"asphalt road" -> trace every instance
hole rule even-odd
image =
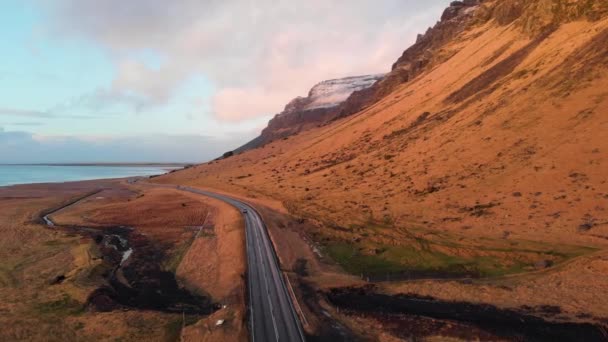
[[[221,200],[239,209],[244,217],[246,225],[246,242],[248,262],[248,282],[251,338],[252,342],[290,341],[301,341],[305,340],[298,317],[287,288],[272,244],[268,235],[266,227],[257,211],[247,204],[226,196],[187,187],[178,187],[178,189],[199,194]]]

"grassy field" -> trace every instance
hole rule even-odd
[[[367,235],[372,237],[351,242],[331,241],[323,243],[325,252],[348,272],[357,275],[380,278],[385,277],[428,278],[479,277],[493,277],[521,273],[562,263],[568,259],[596,251],[595,248],[545,243],[532,241],[482,238],[469,240],[465,243],[460,242],[461,238],[444,234],[424,234],[419,230],[411,230],[408,238],[401,238],[398,244],[390,244],[378,237],[378,227],[372,227]]]

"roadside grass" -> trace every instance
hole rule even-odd
[[[163,268],[167,271],[171,272],[175,274],[177,270],[185,255],[193,243],[195,239],[195,235],[190,238],[169,251],[169,255],[168,255],[163,263]]]
[[[536,263],[548,261],[553,267],[569,259],[593,252],[598,249],[580,246],[551,244],[535,241],[495,239],[473,239],[464,244],[459,237],[443,233],[429,232],[420,235],[420,229],[412,229],[408,237],[400,237],[397,244],[393,243],[389,244],[378,237],[384,227],[372,226],[368,238],[345,242],[326,238],[324,245],[325,252],[347,272],[356,275],[378,279],[403,278],[449,278],[472,277],[477,278],[496,277],[536,270]]]

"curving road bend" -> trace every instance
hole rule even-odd
[[[250,325],[251,341],[256,342],[268,342],[275,341],[286,342],[305,341],[299,319],[286,286],[275,252],[262,219],[255,209],[245,203],[226,196],[188,187],[178,186],[178,189],[214,198],[226,202],[240,210],[244,217],[246,226],[246,243],[248,263],[248,284],[250,315]]]

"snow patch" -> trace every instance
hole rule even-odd
[[[385,74],[379,74],[375,75],[370,75],[350,77],[339,79],[324,81],[314,86],[309,93],[308,97],[311,102],[307,104],[304,108],[306,110],[321,108],[328,108],[336,106],[345,101],[353,92],[365,89],[370,87],[379,80],[383,78]]]

